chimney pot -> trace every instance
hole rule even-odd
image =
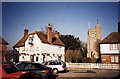
[[[24,29],[24,36],[28,35],[28,29]]]

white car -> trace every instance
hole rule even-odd
[[[61,61],[53,60],[49,61],[46,61],[42,64],[45,65],[48,67],[51,67],[53,71],[54,74],[58,73],[58,71],[66,71],[67,70],[65,62]]]

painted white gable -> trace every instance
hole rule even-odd
[[[111,47],[112,44],[100,44],[100,50],[101,54],[120,54],[120,44],[113,44],[117,46],[115,47],[116,46]]]

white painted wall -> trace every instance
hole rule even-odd
[[[65,47],[64,46],[52,45],[46,43],[42,43],[38,36],[37,35],[36,33],[34,36],[33,44],[32,47],[29,43],[29,36],[25,43],[25,47],[22,47],[16,48],[19,52],[20,54],[23,53],[29,54],[29,55],[25,55],[23,60],[23,55],[21,55],[19,57],[19,61],[30,61],[30,55],[31,55],[36,54],[34,56],[34,60],[36,63],[36,57],[38,57],[38,58],[39,62],[38,60],[39,63],[43,62],[43,55],[41,54],[45,53],[49,53],[50,55],[49,56],[45,56],[45,60],[47,61],[48,60],[57,60],[58,59],[58,55],[61,56],[61,60],[64,61],[65,61],[65,56],[64,58],[65,54]],[[31,34],[30,37],[32,36]],[[54,56],[52,55],[55,54]]]
[[[110,44],[100,44],[100,50],[101,54],[120,54],[120,44],[118,44],[118,50],[110,50]]]
[[[64,54],[65,56],[65,47],[64,46],[52,45],[44,43],[42,43],[42,45],[41,49],[42,47],[41,52],[44,53],[48,53],[51,54],[49,55],[53,57],[48,57],[46,58],[50,60],[57,60],[58,58],[58,54],[59,56],[62,55],[61,59],[63,60],[61,61],[65,61]],[[55,54],[55,57],[52,55]],[[55,59],[53,59],[53,58],[54,58]]]

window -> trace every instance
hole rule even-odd
[[[116,63],[114,62],[118,63],[119,61],[119,57],[117,56],[111,56],[111,62]]]
[[[20,70],[23,70],[25,66],[25,64],[20,64],[16,65]]]
[[[36,57],[36,61],[38,61],[39,57]]]
[[[110,44],[110,50],[118,50],[118,44]]]
[[[114,56],[111,56],[111,62],[114,62]]]
[[[115,62],[119,62],[119,60],[118,56],[115,56]]]

